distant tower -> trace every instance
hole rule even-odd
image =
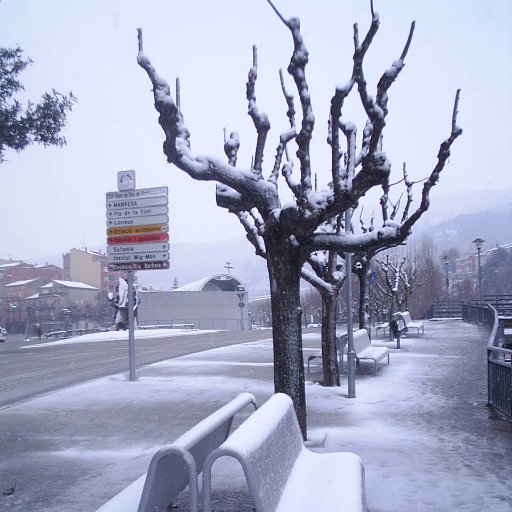
[[[226,261],[226,265],[223,267],[227,270],[228,276],[230,273],[230,269],[234,268],[233,267],[232,265],[231,267],[231,263],[230,261]]]
[[[177,277],[174,277],[174,279],[172,289],[174,290],[178,288],[179,286],[178,280]]]

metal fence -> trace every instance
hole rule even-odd
[[[424,318],[462,318],[462,301],[454,301],[440,300],[438,301],[434,301],[429,309],[425,312]]]
[[[505,346],[511,346],[506,343],[504,327],[508,319],[499,315],[497,310],[492,306],[488,304],[473,303],[463,304],[463,320],[484,325],[490,329],[490,334],[487,345],[488,375],[488,404],[493,408],[512,420],[512,350],[503,347]]]

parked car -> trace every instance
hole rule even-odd
[[[6,329],[0,326],[0,342],[5,342],[5,338],[7,334],[7,333]]]

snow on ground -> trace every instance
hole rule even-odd
[[[124,331],[109,331],[94,333],[53,341],[49,341],[38,344],[31,344],[24,348],[42,347],[74,344],[83,343],[88,343],[123,340],[128,339],[129,334],[128,330]],[[138,339],[167,337],[200,334],[219,331],[213,330],[183,329],[136,329],[134,338]]]
[[[325,445],[317,451],[353,451],[361,457],[365,466],[368,507],[371,512],[414,511],[510,512],[512,508],[509,483],[509,456],[512,440],[510,424],[490,417],[485,405],[485,343],[476,327],[456,321],[427,323],[425,337],[403,338],[401,350],[391,349],[390,366],[384,365],[375,378],[369,368],[357,372],[356,399],[346,398],[346,375],[341,388],[326,388],[314,382],[320,375],[318,364],[314,365],[306,387],[309,436],[318,439],[326,435]],[[137,371],[137,382],[130,382],[123,373],[52,393],[0,412],[6,432],[15,420],[25,425],[10,441],[19,447],[11,462],[11,476],[21,482],[19,491],[0,502],[11,512],[30,510],[68,512],[96,509],[146,471],[150,458],[158,447],[174,440],[198,422],[243,391],[252,392],[261,404],[273,393],[272,345],[269,340],[214,349],[154,364]],[[244,485],[243,476],[235,463],[219,466],[213,485],[226,492]],[[251,510],[251,505],[228,493],[216,510],[244,512]]]

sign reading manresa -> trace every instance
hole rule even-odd
[[[128,189],[122,190],[120,186],[120,191],[106,193],[107,254],[109,271],[130,271],[168,269],[170,256],[169,234],[168,199],[168,187],[160,187],[141,189]],[[122,177],[127,179],[132,176]]]

